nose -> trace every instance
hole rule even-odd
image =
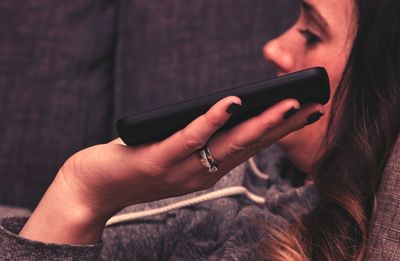
[[[264,45],[263,49],[263,53],[266,60],[270,62],[276,66],[278,70],[278,75],[285,74],[290,72],[294,70],[294,57],[288,46],[289,43],[287,41],[288,39],[285,40],[284,35],[279,37],[271,40]]]

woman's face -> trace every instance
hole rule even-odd
[[[343,73],[351,48],[356,30],[356,15],[354,1],[344,0],[305,0],[302,2],[300,15],[295,24],[279,37],[268,42],[264,47],[264,54],[267,60],[273,63],[278,68],[278,75],[281,75],[307,68],[317,66],[325,67],[330,77],[331,95],[334,95]],[[289,157],[301,170],[310,173],[312,169],[313,164],[318,157],[319,147],[327,126],[328,119],[327,115],[317,122],[289,135],[281,140],[280,143],[287,153]],[[330,113],[331,101],[325,107],[327,114]]]

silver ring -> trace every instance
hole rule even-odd
[[[218,167],[219,161],[215,160],[211,154],[210,150],[207,145],[205,146],[197,152],[197,154],[199,157],[200,161],[204,167],[208,168],[208,171],[211,173],[218,171]]]

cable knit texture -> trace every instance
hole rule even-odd
[[[314,187],[293,188],[288,181],[282,180],[278,174],[273,172],[282,168],[279,148],[273,146],[269,151],[259,156],[258,164],[270,173],[270,181],[265,181],[254,177],[246,165],[242,165],[233,170],[212,188],[208,190],[177,198],[163,200],[146,204],[137,205],[123,209],[123,213],[162,206],[186,198],[190,198],[208,192],[231,186],[244,185],[252,191],[267,197],[267,203],[263,206],[258,205],[241,196],[220,199],[196,205],[167,213],[106,228],[103,234],[102,244],[81,246],[46,244],[23,239],[17,235],[27,218],[17,216],[2,219],[0,231],[0,256],[7,260],[148,260],[256,260],[258,243],[267,236],[260,224],[272,224],[276,226],[285,226],[291,221],[292,215],[288,209],[300,214],[310,209],[315,204],[318,197]]]
[[[244,185],[253,192],[266,197],[267,203],[262,207],[241,196],[225,198],[192,206],[164,214],[113,226],[105,229],[102,244],[81,246],[45,244],[24,239],[16,235],[25,222],[27,212],[20,209],[0,208],[1,213],[15,216],[2,219],[0,229],[0,259],[9,260],[257,260],[257,246],[267,235],[259,224],[286,226],[292,221],[293,214],[300,215],[310,210],[318,201],[318,194],[314,186],[295,188],[289,184],[293,183],[280,177],[283,176],[292,176],[296,170],[286,165],[277,147],[273,147],[258,156],[258,165],[269,173],[270,181],[261,180],[252,175],[246,166],[242,165],[232,171],[211,189],[182,197],[128,207],[122,213],[153,208],[211,191],[230,186]],[[369,250],[365,260],[400,260],[399,215],[400,198],[398,194],[400,170],[399,166],[400,152],[399,142],[386,168],[378,197],[377,210],[370,227]],[[277,174],[284,168],[284,173]]]

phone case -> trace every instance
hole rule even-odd
[[[330,97],[329,79],[325,69],[321,67],[312,68],[271,79],[257,82],[186,101],[157,109],[124,117],[117,122],[117,131],[122,140],[128,145],[136,145],[164,139],[186,126],[197,117],[203,114],[214,104],[219,100],[228,96],[238,96],[242,101],[242,105],[240,109],[232,115],[228,122],[220,130],[225,130],[231,128],[247,119],[260,113],[272,105],[282,100],[289,98],[295,98],[302,104],[311,102],[315,102],[323,104],[327,103]]]

